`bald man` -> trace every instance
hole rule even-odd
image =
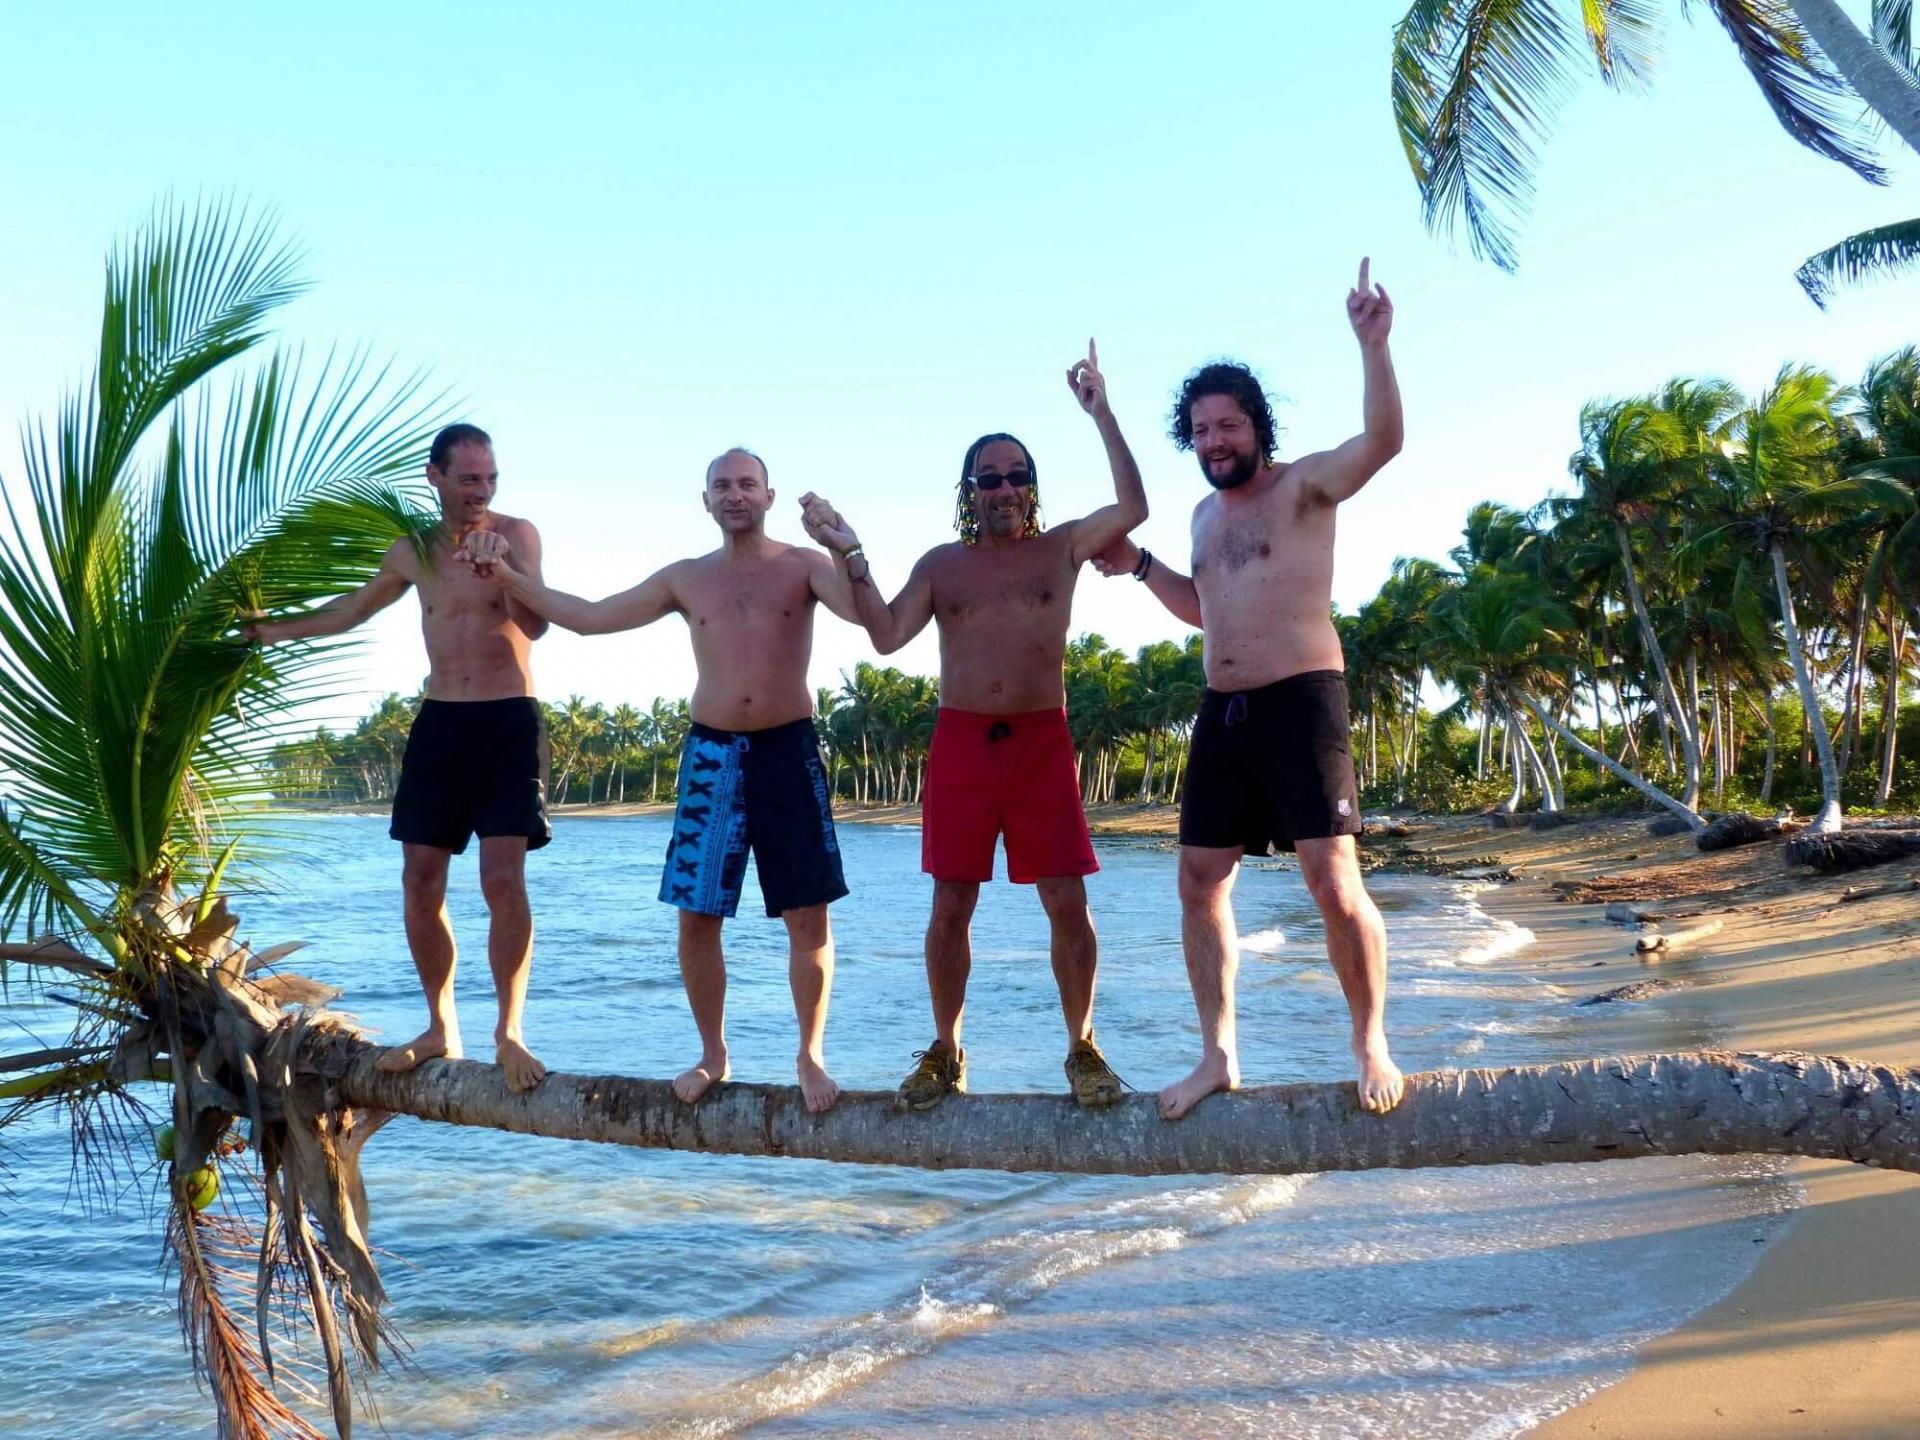
[[[515,562],[511,542],[490,531],[474,536],[465,562],[500,585],[515,602],[561,627],[586,635],[637,629],[673,613],[688,624],[697,671],[689,731],[680,758],[677,808],[658,899],[679,910],[679,964],[702,1044],[700,1059],[673,1081],[678,1098],[690,1104],[731,1073],[723,1023],[726,980],[721,934],[723,921],[735,915],[749,851],[754,857],[768,915],[784,920],[790,940],[789,977],[801,1032],[796,1071],[805,1102],[816,1114],[832,1107],[840,1092],[824,1066],[823,1043],[833,965],[828,905],[846,894],[826,777],[813,724],[808,672],[815,604],[858,624],[851,588],[825,554],[768,538],[764,522],[775,497],[763,461],[745,449],[731,449],[708,466],[701,499],[722,536],[719,549],[667,565],[627,591],[593,602],[555,590]]]

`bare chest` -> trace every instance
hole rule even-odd
[[[957,557],[933,578],[932,599],[937,619],[944,625],[969,623],[1065,625],[1071,604],[1074,574],[1054,553],[1012,557],[976,553]]]
[[[493,624],[505,624],[507,620],[505,595],[498,584],[474,575],[467,569],[444,558],[422,574],[415,584],[427,627],[475,620]]]
[[[786,634],[810,619],[811,591],[805,571],[796,566],[781,565],[758,569],[698,571],[679,587],[687,621],[697,639],[748,631],[759,634]]]
[[[1202,588],[1235,588],[1309,578],[1319,572],[1330,558],[1332,539],[1331,511],[1325,507],[1292,504],[1284,493],[1271,496],[1266,503],[1230,513],[1217,509],[1197,519],[1193,533],[1193,575]]]

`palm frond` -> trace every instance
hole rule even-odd
[[[1531,199],[1538,142],[1570,89],[1578,45],[1553,0],[1416,0],[1395,30],[1392,89],[1397,128],[1423,198],[1423,221],[1429,229],[1449,232],[1463,220],[1473,253],[1511,271],[1516,267],[1515,230]],[[1616,34],[1633,34],[1630,23]]]
[[[1604,82],[1617,89],[1641,89],[1650,81],[1656,58],[1657,7],[1642,0],[1582,0],[1583,21],[1588,41]]]
[[[1874,42],[1908,77],[1920,82],[1920,69],[1916,68],[1916,54],[1914,46],[1912,20],[1913,0],[1875,0],[1872,10],[1871,21]]]
[[[1888,174],[1874,157],[1869,137],[1857,118],[1858,96],[1807,35],[1785,0],[1701,0],[1720,21],[1781,126],[1803,146],[1850,169],[1873,184],[1885,184]]]
[[[1920,218],[1873,228],[1853,235],[1805,260],[1795,277],[1815,304],[1824,309],[1836,289],[1903,271],[1920,263]]]

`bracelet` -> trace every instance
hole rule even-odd
[[[1137,581],[1144,581],[1152,566],[1153,558],[1149,550],[1142,548],[1140,552],[1140,557],[1131,573],[1133,578]]]

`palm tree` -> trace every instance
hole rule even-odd
[[[113,1164],[147,1114],[137,1083],[170,1082],[171,1139],[166,1236],[188,1343],[216,1401],[223,1435],[314,1434],[272,1391],[265,1308],[272,1293],[303,1296],[325,1353],[337,1424],[349,1424],[348,1354],[373,1363],[382,1333],[379,1280],[359,1227],[358,1122],[285,1081],[295,1047],[341,1028],[332,1018],[282,1014],[282,1003],[322,999],[321,986],[260,968],[275,956],[237,946],[225,892],[245,883],[255,858],[228,835],[265,799],[266,761],[326,680],[326,646],[287,647],[268,658],[235,638],[235,617],[305,605],[365,582],[397,536],[424,542],[430,525],[394,486],[422,462],[437,405],[357,355],[309,370],[280,350],[235,379],[231,366],[263,344],[268,317],[304,287],[271,222],[222,203],[191,210],[162,209],[108,258],[98,363],[52,422],[27,429],[28,500],[0,547],[0,764],[12,794],[0,823],[0,961],[60,972],[81,1005],[69,1044],[32,1057],[0,1057],[1,1126],[48,1106],[68,1108],[85,1165]],[[257,1238],[237,1214],[206,1210],[230,1124],[248,1117],[268,1210]],[[243,1256],[260,1268],[259,1331],[233,1314],[230,1266]]]
[[[1580,423],[1582,446],[1569,462],[1570,473],[1581,483],[1583,499],[1611,528],[1619,555],[1621,581],[1657,684],[1663,714],[1672,725],[1680,742],[1684,772],[1682,802],[1689,807],[1697,805],[1703,771],[1697,718],[1683,705],[1644,594],[1629,524],[1645,527],[1659,517],[1669,491],[1670,469],[1687,455],[1688,438],[1675,416],[1646,400],[1595,402],[1583,408]]]
[[[1920,351],[1911,346],[1873,363],[1863,381],[1861,416],[1874,438],[1875,454],[1858,473],[1900,482],[1908,489],[1907,518],[1883,532],[1873,556],[1872,571],[1884,589],[1887,605],[1884,626],[1890,651],[1882,704],[1880,773],[1875,792],[1877,804],[1886,805],[1892,792],[1900,695],[1904,682],[1903,654],[1920,619]]]
[[[1787,652],[1821,770],[1822,802],[1812,826],[1816,833],[1836,833],[1842,826],[1839,768],[1798,623],[1789,568],[1790,551],[1806,567],[1818,534],[1828,545],[1840,538],[1836,530],[1877,509],[1895,511],[1911,505],[1911,498],[1897,482],[1868,475],[1839,474],[1835,411],[1850,395],[1830,374],[1808,367],[1788,366],[1739,418],[1729,463],[1735,486],[1736,527],[1771,564]]]
[[[1537,142],[1547,131],[1578,70],[1589,60],[1606,86],[1638,90],[1651,82],[1658,25],[1652,5],[1636,0],[1490,0],[1414,0],[1395,32],[1392,91],[1396,124],[1421,194],[1426,225],[1444,231],[1464,220],[1472,253],[1510,270],[1517,266],[1516,229],[1531,196]],[[1787,0],[1781,4],[1756,4],[1749,0],[1706,0],[1781,124],[1796,141],[1876,184],[1886,177],[1848,111],[1862,100],[1914,149],[1920,152],[1920,83],[1916,83],[1909,0],[1873,0],[1874,39],[1862,35],[1834,0]],[[1797,276],[1811,298],[1822,304],[1833,284],[1920,262],[1920,219],[1856,234],[1805,262]]]

